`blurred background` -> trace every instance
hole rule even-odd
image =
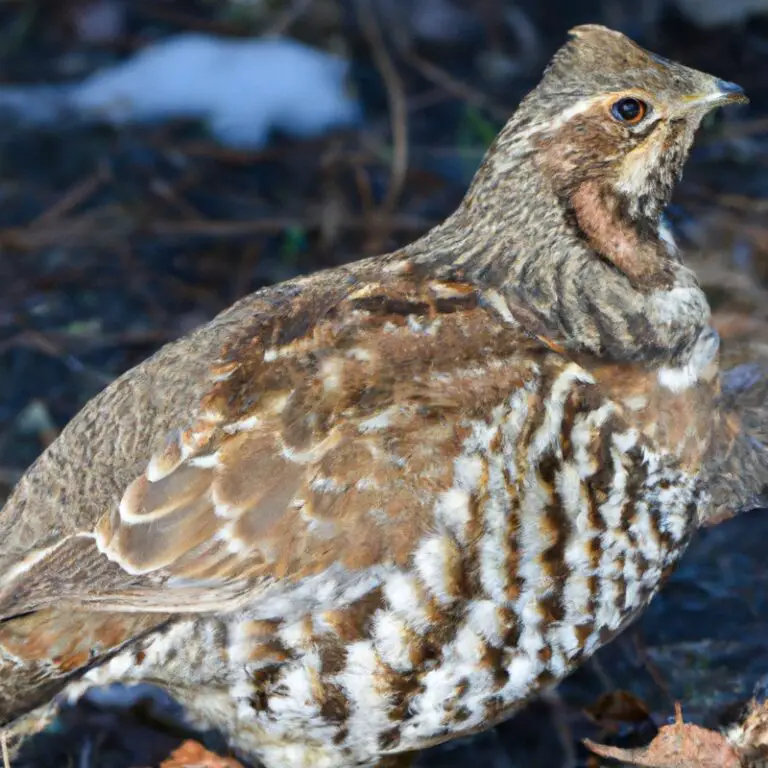
[[[28,465],[90,397],[163,344],[196,327],[248,292],[301,273],[390,250],[413,239],[444,218],[458,204],[487,146],[573,25],[596,21],[617,28],[658,53],[741,84],[753,101],[748,107],[717,112],[705,123],[668,214],[675,233],[708,293],[722,336],[740,341],[737,355],[768,356],[768,0],[39,0],[0,0],[0,504]],[[600,766],[581,744],[583,737],[625,746],[646,744],[682,702],[685,719],[716,729],[740,719],[750,699],[768,694],[768,516],[759,509],[701,533],[671,581],[640,622],[549,696],[492,731],[431,750],[421,757],[419,766],[561,767]],[[214,733],[193,735],[217,754],[168,757],[187,736],[171,706],[150,695],[127,698],[118,693],[84,702],[27,745],[16,766],[227,766],[226,749]]]

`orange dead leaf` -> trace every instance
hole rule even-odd
[[[187,740],[167,759],[161,764],[161,768],[242,768],[242,764],[232,758],[222,757],[208,750],[199,742],[192,740]]]
[[[586,739],[584,743],[589,749],[600,756],[618,760],[634,765],[650,768],[741,768],[742,763],[733,747],[722,734],[691,724],[684,723],[679,703],[676,707],[676,722],[661,728],[658,734],[646,748],[626,749],[597,744]]]

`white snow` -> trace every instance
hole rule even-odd
[[[320,135],[333,128],[356,124],[361,118],[359,103],[345,90],[349,65],[345,60],[288,38],[234,39],[189,33],[170,37],[146,47],[119,64],[97,71],[80,82],[58,86],[0,87],[0,108],[12,111],[19,119],[38,124],[50,124],[69,116],[112,123],[151,122],[182,118],[203,120],[220,143],[234,148],[257,149],[263,146],[274,128],[299,138]]]

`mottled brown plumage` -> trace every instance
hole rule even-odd
[[[187,706],[192,718],[227,732],[234,746],[272,766],[372,766],[505,718],[620,632],[658,590],[697,527],[714,509],[704,470],[727,412],[719,399],[718,343],[704,295],[661,229],[659,219],[702,116],[713,107],[744,98],[735,86],[650,55],[616,32],[580,26],[498,137],[455,215],[416,242],[396,252],[276,286],[245,298],[192,335],[164,348],[91,401],[25,475],[0,516],[0,722],[22,733],[59,689],[74,697],[91,683],[148,681],[160,684]],[[730,480],[717,486],[726,505]],[[752,498],[740,485],[734,503]]]

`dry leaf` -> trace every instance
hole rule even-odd
[[[692,724],[683,723],[680,705],[676,705],[676,723],[662,727],[657,735],[647,747],[632,749],[625,749],[597,744],[585,739],[585,745],[598,755],[649,768],[741,768],[742,764],[734,748],[724,735]]]
[[[615,729],[618,725],[630,723],[637,724],[650,720],[650,714],[644,703],[632,693],[622,690],[616,690],[602,695],[593,706],[586,708],[585,712],[596,723],[604,727]]]
[[[187,740],[167,759],[161,764],[161,768],[244,768],[236,759],[219,756],[203,747],[199,742],[192,740]]]

